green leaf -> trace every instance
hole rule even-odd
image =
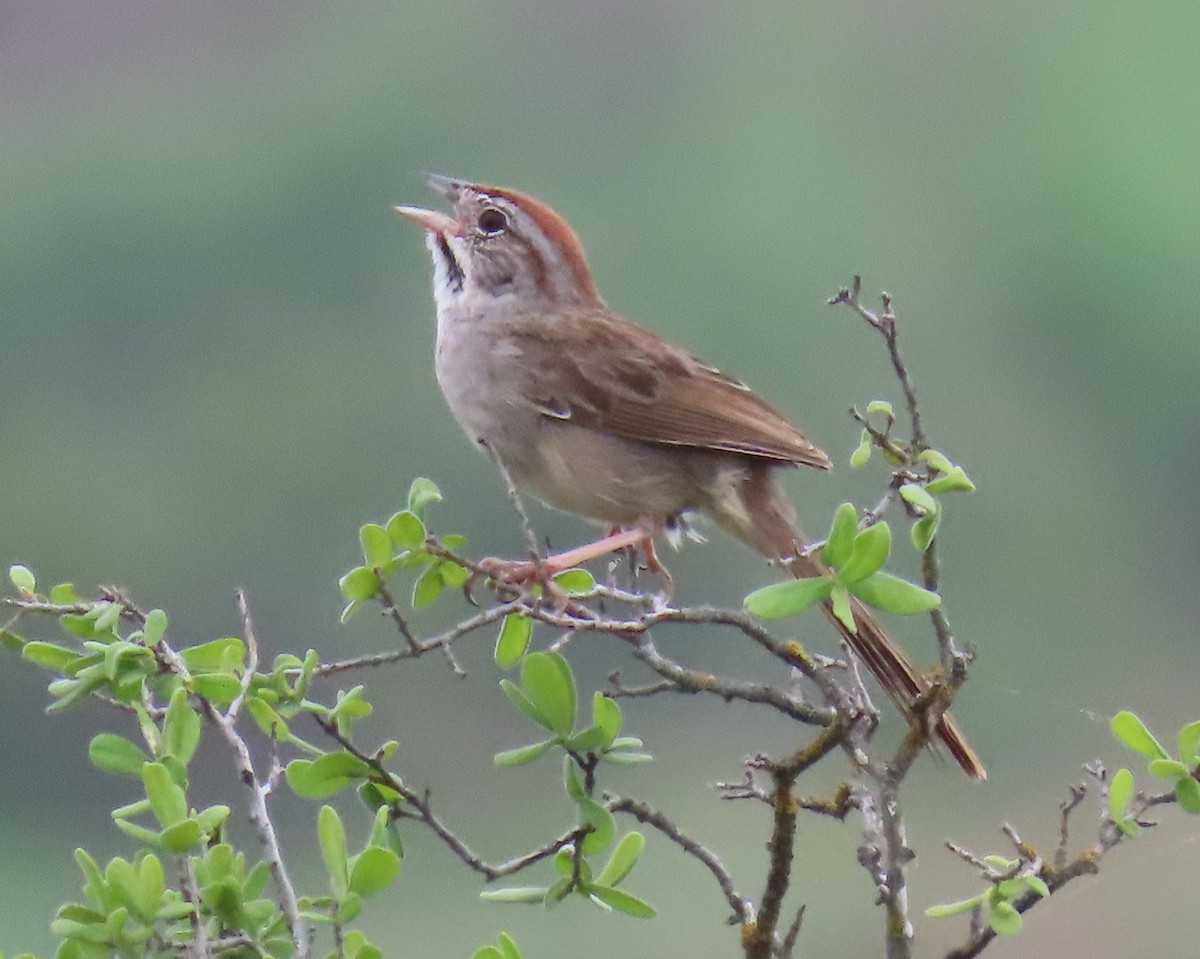
[[[569,596],[576,596],[590,593],[596,586],[595,578],[588,570],[580,568],[573,568],[562,571],[553,577],[553,582]]]
[[[210,837],[222,826],[229,817],[230,809],[227,805],[215,804],[204,809],[197,813],[194,818],[202,833]]]
[[[138,882],[137,897],[133,905],[138,915],[149,922],[154,919],[161,905],[165,891],[165,876],[162,864],[158,857],[151,853],[144,856],[138,864]]]
[[[120,604],[113,602],[102,602],[96,604],[84,617],[92,619],[94,628],[97,634],[108,633],[115,633],[115,628],[119,622],[122,610]]]
[[[1177,735],[1178,753],[1180,760],[1190,766],[1195,765],[1200,758],[1197,754],[1200,749],[1200,721],[1196,721],[1182,727]]]
[[[423,519],[425,507],[430,504],[443,501],[442,495],[438,487],[430,479],[419,477],[412,481],[408,495],[408,509],[418,517]]]
[[[189,705],[187,692],[182,686],[174,691],[167,709],[163,729],[163,746],[166,752],[186,765],[194,754],[201,738],[201,720],[199,714]]]
[[[613,851],[608,861],[594,881],[596,884],[613,887],[618,885],[625,879],[636,864],[644,849],[645,841],[644,836],[635,830],[622,837]]]
[[[489,945],[485,945],[478,948],[473,954],[472,959],[506,959],[500,949],[495,946]]]
[[[404,847],[396,823],[392,821],[390,807],[384,806],[378,809],[373,823],[369,841],[369,845],[389,850],[401,860],[404,854]]]
[[[565,660],[560,654],[535,652],[525,656],[521,663],[521,677],[523,689],[540,714],[545,717],[550,729],[561,736],[569,735],[574,725],[576,710],[576,690],[573,676]]]
[[[924,462],[932,469],[937,472],[946,473],[950,471],[954,468],[954,464],[942,453],[934,449],[927,449],[920,454],[919,459]]]
[[[587,887],[588,894],[614,909],[634,917],[647,919],[654,918],[657,914],[655,909],[644,901],[622,890],[599,884],[593,884]]]
[[[29,568],[20,564],[14,564],[9,567],[8,575],[13,586],[25,597],[33,597],[36,593],[36,578]]]
[[[345,899],[349,891],[349,878],[345,831],[339,815],[332,806],[326,805],[321,807],[318,817],[318,836],[320,848],[330,882],[330,886],[336,898],[340,900]]]
[[[343,942],[343,951],[344,959],[383,959],[382,951],[376,946],[368,941],[361,930],[354,929],[345,932]]]
[[[927,908],[924,913],[927,917],[938,918],[950,916],[972,910],[987,898],[987,892],[968,899],[952,903],[938,904]]]
[[[291,739],[290,730],[286,722],[273,707],[258,696],[249,696],[245,702],[246,708],[257,725],[265,734],[278,741],[285,742]]]
[[[403,510],[393,515],[388,521],[386,530],[396,548],[402,550],[411,550],[420,547],[425,541],[427,533],[424,525],[419,517],[410,510]]]
[[[500,684],[501,688],[513,703],[524,713],[534,721],[545,728],[550,729],[550,725],[547,719],[540,710],[519,686],[507,679],[501,679]]]
[[[467,582],[470,574],[466,568],[450,560],[444,560],[437,566],[444,586],[451,588],[460,588]]]
[[[510,887],[492,890],[485,890],[480,893],[480,899],[492,902],[515,903],[539,903],[543,901],[548,890],[544,887]]]
[[[990,926],[999,935],[1015,935],[1019,933],[1023,924],[1021,915],[1010,903],[1002,899],[998,899],[988,902],[988,917]]]
[[[162,839],[162,834],[136,823],[128,821],[127,819],[114,817],[114,823],[120,830],[140,844],[155,849],[167,849]]]
[[[1193,815],[1200,815],[1200,784],[1188,774],[1177,781],[1175,787],[1175,794],[1180,807],[1186,812]]]
[[[365,566],[358,566],[346,573],[339,581],[339,587],[344,597],[352,602],[361,602],[373,598],[378,592],[381,585],[378,575],[372,569]]]
[[[1189,767],[1175,759],[1154,759],[1149,762],[1148,767],[1149,774],[1158,778],[1175,779],[1190,775]]]
[[[777,583],[755,590],[744,599],[744,607],[753,614],[766,619],[777,619],[795,615],[828,597],[834,585],[834,579],[830,576],[818,576],[808,578]]]
[[[920,553],[926,552],[931,544],[939,529],[942,515],[940,510],[923,516],[914,523],[910,530],[910,539],[915,549]]]
[[[426,568],[415,582],[412,597],[412,606],[416,609],[426,608],[434,603],[441,594],[445,586],[442,576],[440,564]]]
[[[227,637],[214,640],[181,650],[180,655],[193,674],[212,673],[234,673],[243,670],[245,666],[246,648],[244,641],[237,637]]]
[[[612,747],[621,730],[622,724],[622,715],[619,705],[614,699],[600,691],[594,691],[592,708],[593,724],[600,727],[603,732],[603,747],[608,748]]]
[[[587,793],[576,763],[570,755],[564,755],[564,781],[566,793],[574,802],[586,797]]]
[[[822,552],[823,561],[832,566],[838,567],[845,563],[850,556],[857,531],[858,514],[852,503],[843,503],[838,508],[834,516],[829,534]]]
[[[890,402],[883,400],[873,400],[868,403],[865,411],[869,414],[880,414],[885,416],[890,419],[894,419],[895,415],[893,406]]]
[[[1134,789],[1134,778],[1129,769],[1122,767],[1115,772],[1109,785],[1108,802],[1110,816],[1116,822],[1120,822],[1126,818],[1129,803],[1132,798]]]
[[[873,449],[873,443],[871,435],[868,431],[864,429],[861,436],[859,443],[852,453],[849,459],[849,464],[852,469],[859,469],[867,465],[871,457]]]
[[[851,634],[857,634],[857,625],[854,619],[849,593],[846,587],[839,583],[835,583],[830,596],[832,612]]]
[[[572,886],[572,879],[569,875],[558,880],[547,889],[543,901],[544,905],[549,908],[562,901],[570,893]]]
[[[167,828],[173,826],[187,818],[188,809],[184,790],[175,783],[166,767],[162,763],[143,763],[141,770],[141,776],[152,811],[162,827]]]
[[[601,760],[617,765],[631,765],[651,762],[653,758],[651,754],[643,752],[627,752],[607,751],[600,756]]]
[[[363,904],[363,900],[361,896],[356,893],[350,892],[338,903],[337,914],[337,919],[339,923],[345,925],[354,920],[360,914]]]
[[[579,753],[597,753],[606,748],[608,739],[603,728],[596,723],[567,738],[564,745],[569,749]]]
[[[528,647],[532,633],[532,621],[526,616],[513,612],[505,616],[496,644],[494,654],[495,663],[502,668],[510,668],[518,663]]]
[[[544,741],[502,752],[495,754],[493,759],[495,766],[504,768],[520,766],[532,762],[542,755],[556,743],[557,739],[549,739]]]
[[[912,614],[928,612],[938,607],[941,601],[938,594],[924,589],[903,579],[881,572],[877,572],[852,585],[851,591],[868,605],[891,612],[901,614]]]
[[[82,601],[72,583],[60,583],[51,588],[49,594],[49,598],[52,603],[66,606],[79,605]]]
[[[164,846],[169,850],[176,853],[182,853],[192,850],[205,839],[205,834],[199,823],[191,819],[184,819],[164,829],[161,834],[161,840]]]
[[[500,932],[498,939],[501,951],[503,955],[503,959],[523,959],[520,951],[514,939],[505,932]]]
[[[391,849],[378,846],[368,846],[354,858],[350,866],[349,881],[349,890],[365,897],[373,895],[388,887],[399,875],[401,863],[400,857]]]
[[[1046,882],[1038,876],[1034,875],[1027,875],[1022,878],[1026,885],[1040,896],[1045,897],[1050,896],[1050,891]]]
[[[1026,890],[1026,884],[1023,877],[1016,877],[997,882],[994,886],[995,894],[1007,900],[1011,900],[1020,895]]]
[[[611,812],[595,800],[586,796],[576,801],[580,816],[580,825],[592,827],[591,831],[585,834],[581,841],[581,848],[584,854],[592,855],[606,848],[615,836],[615,820]]]
[[[899,487],[898,492],[902,499],[923,514],[932,514],[938,512],[938,506],[937,502],[922,485],[914,483],[905,483]]]
[[[210,674],[193,675],[190,682],[191,689],[197,694],[217,706],[226,707],[232,703],[241,690],[241,682],[238,677],[230,673],[214,673]]]
[[[112,773],[140,777],[143,764],[151,760],[136,744],[121,736],[109,733],[102,733],[94,736],[89,745],[89,758],[97,768]]]
[[[1170,758],[1169,754],[1161,744],[1150,732],[1138,716],[1129,711],[1120,711],[1111,719],[1111,729],[1116,739],[1129,748],[1151,759]]]
[[[24,659],[38,666],[58,672],[62,672],[67,664],[79,659],[80,655],[77,651],[51,643],[39,641],[29,641],[22,648],[21,654]]]
[[[167,615],[163,610],[156,608],[148,611],[143,629],[143,642],[148,647],[152,647],[158,644],[165,635],[169,624]]]
[[[953,466],[949,471],[930,481],[925,487],[929,494],[938,494],[955,491],[974,492],[976,487],[961,467]]]
[[[286,768],[286,777],[292,790],[302,797],[318,799],[330,797],[357,780],[367,778],[370,768],[358,758],[344,751],[325,754],[313,761],[301,759],[291,761]]]
[[[837,571],[836,580],[846,585],[851,585],[863,579],[881,568],[889,555],[891,546],[890,528],[886,522],[879,522],[858,533],[853,542],[850,556]]]
[[[360,541],[365,561],[365,566],[372,569],[377,569],[386,565],[393,557],[393,542],[388,530],[377,524],[370,523],[362,525],[359,532]]]

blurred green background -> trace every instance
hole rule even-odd
[[[791,489],[818,532],[839,500],[874,501],[886,474],[844,467],[857,438],[847,406],[896,392],[881,345],[853,315],[823,301],[860,271],[866,293],[893,292],[931,436],[978,481],[979,495],[955,500],[944,528],[945,596],[959,634],[980,656],[956,712],[993,773],[988,785],[969,784],[949,764],[924,763],[909,795],[915,909],[974,890],[975,876],[939,846],[951,837],[981,852],[1004,852],[1003,820],[1049,849],[1057,837],[1058,804],[1088,758],[1126,761],[1107,733],[1107,716],[1128,705],[1165,735],[1196,715],[1197,415],[1200,116],[1194,3],[604,3],[575,1],[373,3],[6,0],[0,13],[0,452],[0,563],[28,562],[44,582],[117,583],[168,612],[185,642],[236,632],[235,588],[247,589],[267,653],[316,646],[326,658],[393,647],[398,637],[369,615],[340,628],[336,578],[356,560],[356,526],[399,508],[412,475],[431,474],[449,497],[435,518],[485,552],[515,553],[522,541],[495,475],[458,432],[433,385],[430,271],[419,235],[390,212],[393,202],[427,203],[423,169],[519,187],[556,205],[579,231],[608,302],[755,384],[840,461],[833,476],[796,475]],[[365,915],[368,931],[394,955],[462,957],[506,927],[534,958],[571,954],[733,955],[738,946],[712,879],[656,837],[629,885],[661,909],[651,925],[569,904],[550,915],[477,903],[478,880],[415,828],[405,878]],[[107,814],[131,787],[85,766],[88,736],[121,721],[98,707],[43,719],[44,677],[11,656],[0,666],[0,948],[49,950],[52,908],[79,887],[71,849],[124,850]],[[406,780],[433,787],[440,812],[492,858],[534,845],[567,823],[555,765],[494,772],[489,754],[528,740],[529,730],[498,693],[485,637],[461,650],[470,676],[457,682],[438,658],[367,676],[380,709],[367,734],[399,738]],[[718,802],[708,784],[738,778],[744,755],[793,743],[792,731],[745,708],[688,700],[631,703],[627,727],[645,736],[658,762],[614,775],[609,787],[656,803],[723,855],[744,893],[758,897],[764,868],[765,810]],[[1030,917],[1022,939],[994,946],[995,956],[1192,956],[1200,929],[1190,885],[1200,827],[1169,809],[1166,826]],[[856,856],[856,824],[802,822],[796,892],[809,903],[803,954],[878,955],[881,917]],[[681,599],[733,603],[774,574],[720,536],[671,560]],[[751,649],[723,634],[662,633],[665,649],[702,667],[780,679]],[[276,804],[306,880],[314,882],[313,807],[280,794]],[[572,658],[593,685],[615,667],[639,675],[615,644],[576,639]],[[222,752],[205,752],[200,797],[237,788]],[[961,937],[957,922],[920,922],[920,953],[932,956]],[[538,511],[537,527],[561,546],[584,536],[582,524]],[[808,644],[833,651],[833,638],[815,617],[797,626]],[[923,661],[935,653],[919,623],[897,625]],[[429,630],[461,610],[452,603],[418,621]],[[1091,812],[1076,824],[1080,842],[1094,834]]]

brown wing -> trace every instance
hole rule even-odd
[[[602,313],[586,313],[538,330],[536,336],[519,332],[513,338],[533,371],[529,398],[550,416],[627,438],[649,442],[737,452],[773,460],[829,469],[830,459],[798,430],[744,384],[707,365],[647,329]]]

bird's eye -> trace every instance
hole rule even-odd
[[[508,216],[501,210],[494,207],[487,207],[480,213],[477,221],[478,229],[485,235],[494,235],[504,232],[508,226]]]

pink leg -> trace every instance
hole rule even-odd
[[[552,576],[564,570],[577,566],[590,560],[649,540],[646,532],[639,527],[610,534],[601,539],[549,557],[536,564],[532,561],[518,561],[494,559],[485,559],[481,564],[491,576],[505,582],[529,582],[538,579],[539,571],[548,576]]]

